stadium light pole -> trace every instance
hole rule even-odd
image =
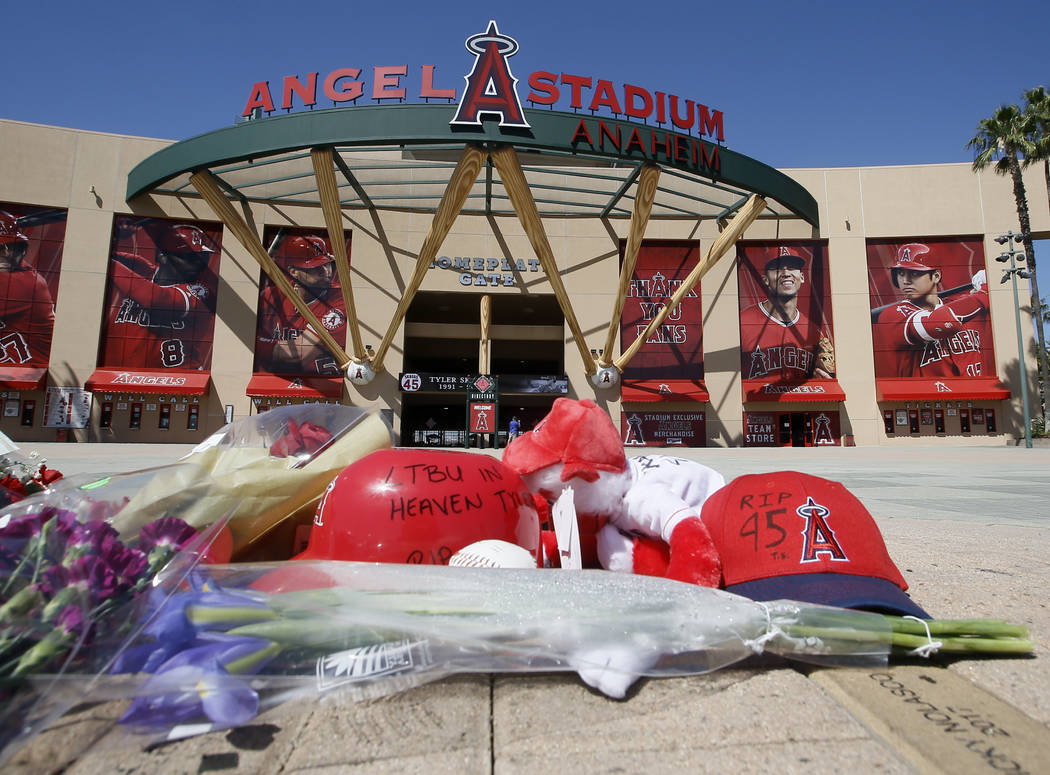
[[[1009,279],[1012,281],[1018,349],[1020,382],[1026,447],[1033,448],[1024,353],[1017,283],[1017,276],[1027,279],[1032,275],[1028,270],[1016,266],[1015,261],[1018,254],[1023,265],[1026,261],[1025,253],[1022,242],[1022,236],[1011,231],[995,238],[996,243],[1006,246],[1009,242],[1009,248],[997,257],[996,261],[1002,263],[1010,262],[1010,269],[1004,269],[1001,285]]]

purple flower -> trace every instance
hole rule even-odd
[[[93,609],[102,602],[115,598],[119,589],[119,577],[103,561],[100,557],[89,555],[78,559],[69,567],[60,565],[49,568],[44,572],[41,587],[45,593],[51,596],[51,601],[44,607],[43,620],[50,623],[63,607],[72,602],[78,602],[87,610]]]
[[[173,553],[182,548],[196,536],[196,530],[180,519],[173,517],[164,517],[142,527],[139,534],[139,549],[149,555],[155,548],[163,548],[169,550]]]
[[[77,604],[71,604],[63,607],[54,618],[54,626],[36,643],[22,654],[12,672],[12,676],[22,676],[41,669],[56,658],[67,653],[86,637],[91,624],[85,620],[82,610]]]
[[[140,687],[139,694],[122,716],[120,722],[137,728],[149,730],[165,729],[174,724],[184,723],[205,716],[214,724],[226,727],[244,724],[258,713],[258,695],[246,682],[231,675],[228,666],[239,668],[245,665],[254,673],[277,653],[278,647],[261,639],[241,637],[219,636],[218,640],[181,651],[170,658]]]
[[[137,549],[131,548],[119,543],[115,543],[108,546],[101,556],[101,560],[119,578],[121,591],[126,592],[144,580],[149,580],[144,575],[148,568],[148,560],[145,554]]]

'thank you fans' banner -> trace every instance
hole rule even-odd
[[[627,293],[620,325],[622,350],[630,346],[680,286],[699,259],[699,243],[695,241],[647,241],[642,244]],[[666,318],[663,324],[655,330],[624,370],[624,380],[699,380],[703,378],[702,308],[699,283]]]

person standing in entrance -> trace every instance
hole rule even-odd
[[[509,440],[515,440],[520,434],[520,423],[517,417],[513,416],[510,421],[508,426],[509,436]]]

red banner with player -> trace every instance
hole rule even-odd
[[[0,203],[0,376],[0,386],[13,388],[25,382],[35,383],[48,365],[54,325],[54,308],[57,298],[67,215],[66,210]]]
[[[211,365],[219,268],[221,253],[221,229],[218,225],[200,222],[132,216],[115,216],[110,257],[99,367],[124,370],[207,371]]]
[[[998,394],[1003,390],[995,385],[996,371],[991,326],[983,244],[979,237],[958,239],[916,238],[890,240],[868,240],[866,247],[876,380],[881,381],[907,379],[924,380],[929,386],[920,393],[948,399],[957,390],[988,382]]]
[[[269,226],[264,232],[264,242],[270,255],[286,275],[295,292],[305,301],[318,320],[341,346],[346,346],[347,316],[331,243],[325,230],[294,229]],[[261,273],[257,323],[254,372],[261,373],[295,375],[341,375],[336,358],[324,345],[317,334],[265,273]],[[346,253],[350,256],[350,235],[346,232]]]
[[[680,286],[699,259],[699,243],[695,241],[644,241],[640,248],[636,266],[631,278],[620,323],[621,352],[629,347]],[[702,308],[699,283],[666,318],[663,324],[654,331],[624,370],[624,379],[700,380],[704,375],[702,335]],[[621,260],[625,244],[620,242]]]
[[[791,400],[792,395],[812,400],[814,393],[828,400],[842,400],[843,396],[835,381],[836,369],[829,277],[825,243],[813,242],[780,243],[754,242],[739,244],[737,249],[738,295],[740,313],[740,367],[746,400]]]

